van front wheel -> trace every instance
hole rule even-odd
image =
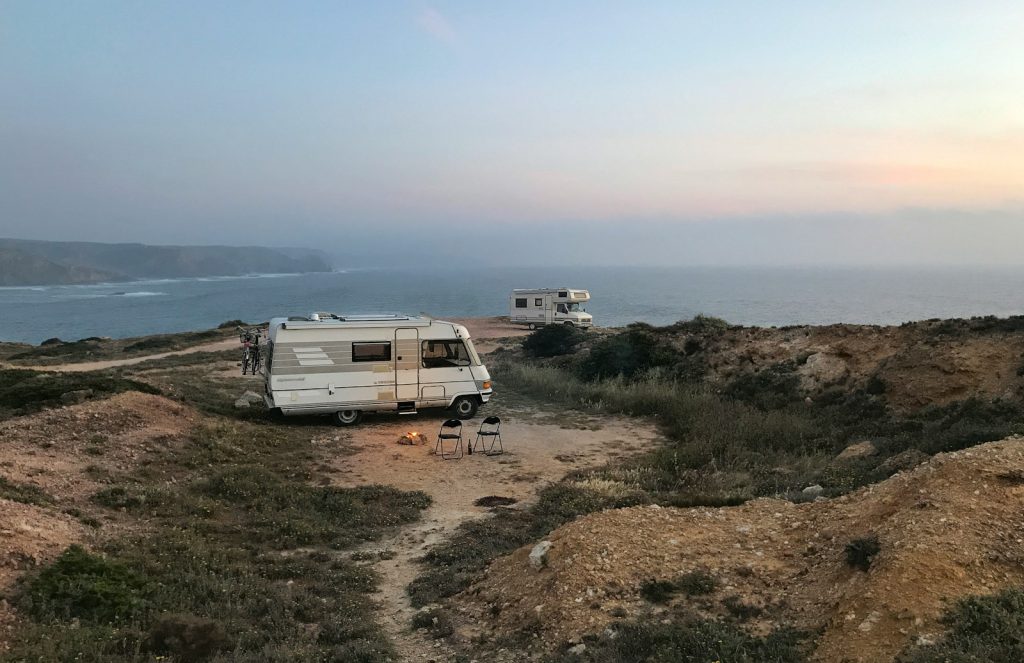
[[[335,412],[333,416],[335,424],[341,426],[351,426],[356,424],[361,420],[362,412],[358,410],[342,410]]]
[[[476,413],[480,403],[473,397],[464,396],[456,399],[450,408],[455,414],[455,418],[462,420],[465,419],[471,419]]]

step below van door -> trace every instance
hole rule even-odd
[[[412,401],[418,399],[419,391],[420,345],[417,328],[400,328],[395,330],[395,372],[396,396],[398,401]]]

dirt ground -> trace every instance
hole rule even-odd
[[[1024,439],[1011,439],[939,456],[916,469],[844,497],[801,504],[771,499],[757,500],[738,507],[682,509],[643,507],[599,512],[562,527],[547,537],[553,543],[545,568],[538,572],[527,562],[531,545],[492,563],[486,578],[454,600],[470,608],[471,622],[493,625],[489,637],[507,635],[539,619],[543,639],[551,648],[577,640],[586,633],[599,633],[623,615],[638,616],[651,609],[639,596],[639,588],[648,579],[671,580],[698,569],[716,577],[720,588],[710,597],[674,599],[708,617],[725,614],[727,598],[764,610],[749,626],[757,632],[784,625],[821,633],[813,659],[827,663],[891,661],[904,647],[918,639],[935,640],[943,630],[938,617],[956,598],[991,593],[1024,581]],[[846,563],[846,545],[854,539],[877,535],[881,550],[866,573]],[[501,609],[497,619],[491,614],[494,605]]]
[[[411,606],[405,588],[423,571],[416,562],[430,546],[443,540],[465,521],[486,516],[488,509],[474,505],[475,500],[488,496],[512,497],[521,506],[531,503],[540,488],[563,477],[569,471],[602,464],[652,446],[659,437],[653,428],[633,420],[574,415],[572,420],[561,420],[546,413],[501,410],[504,455],[489,456],[477,452],[457,460],[444,460],[432,453],[443,414],[424,414],[414,417],[379,417],[347,433],[356,454],[339,456],[332,462],[336,484],[342,486],[381,483],[407,490],[422,490],[432,497],[433,503],[420,522],[402,529],[387,541],[375,543],[369,550],[390,550],[395,556],[374,566],[381,577],[379,600],[382,622],[405,661],[419,660],[427,652],[433,660],[448,660],[453,655],[440,644],[411,630],[410,624],[416,609]],[[423,431],[427,443],[415,446],[397,445],[399,437],[410,431]],[[467,445],[483,417],[496,413],[483,408],[477,418],[464,424]]]

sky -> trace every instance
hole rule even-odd
[[[214,1],[0,0],[0,236],[47,239],[310,246],[341,254],[386,257],[391,249],[454,260],[469,252],[501,263],[636,264],[1024,264],[1024,3],[981,0],[619,2]]]

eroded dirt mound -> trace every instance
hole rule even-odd
[[[152,443],[184,434],[195,421],[196,415],[190,408],[163,397],[135,392],[127,392],[105,399],[16,418],[0,424],[0,476],[11,482],[39,488],[56,502],[78,498],[95,486],[85,474],[88,467],[95,476],[97,468],[109,471],[123,471],[132,467]]]
[[[973,396],[985,398],[1021,398],[1024,391],[1024,332],[1011,328],[975,329],[979,324],[968,320],[922,322],[896,327],[839,324],[816,327],[766,328],[734,328],[697,337],[697,342],[707,357],[711,382],[725,383],[743,374],[756,372],[784,362],[791,362],[804,392],[813,395],[831,387],[878,389],[897,410],[914,410],[927,405],[942,405]],[[683,348],[693,335],[675,333],[675,342]]]
[[[936,457],[916,469],[838,499],[800,504],[771,499],[757,500],[738,507],[685,509],[646,507],[614,510],[588,516],[552,532],[543,569],[530,564],[531,546],[493,562],[485,579],[456,599],[493,636],[509,635],[533,624],[549,647],[556,647],[611,626],[617,617],[638,615],[651,607],[640,596],[641,585],[651,580],[673,581],[692,571],[703,571],[717,579],[717,589],[707,596],[687,597],[683,592],[671,600],[713,617],[747,605],[767,609],[747,623],[758,632],[780,624],[819,633],[814,660],[886,662],[918,637],[933,637],[942,630],[939,618],[950,601],[969,595],[994,593],[1003,587],[1024,581],[1024,440],[1010,439]],[[866,572],[847,563],[847,543],[876,536],[881,548]]]

